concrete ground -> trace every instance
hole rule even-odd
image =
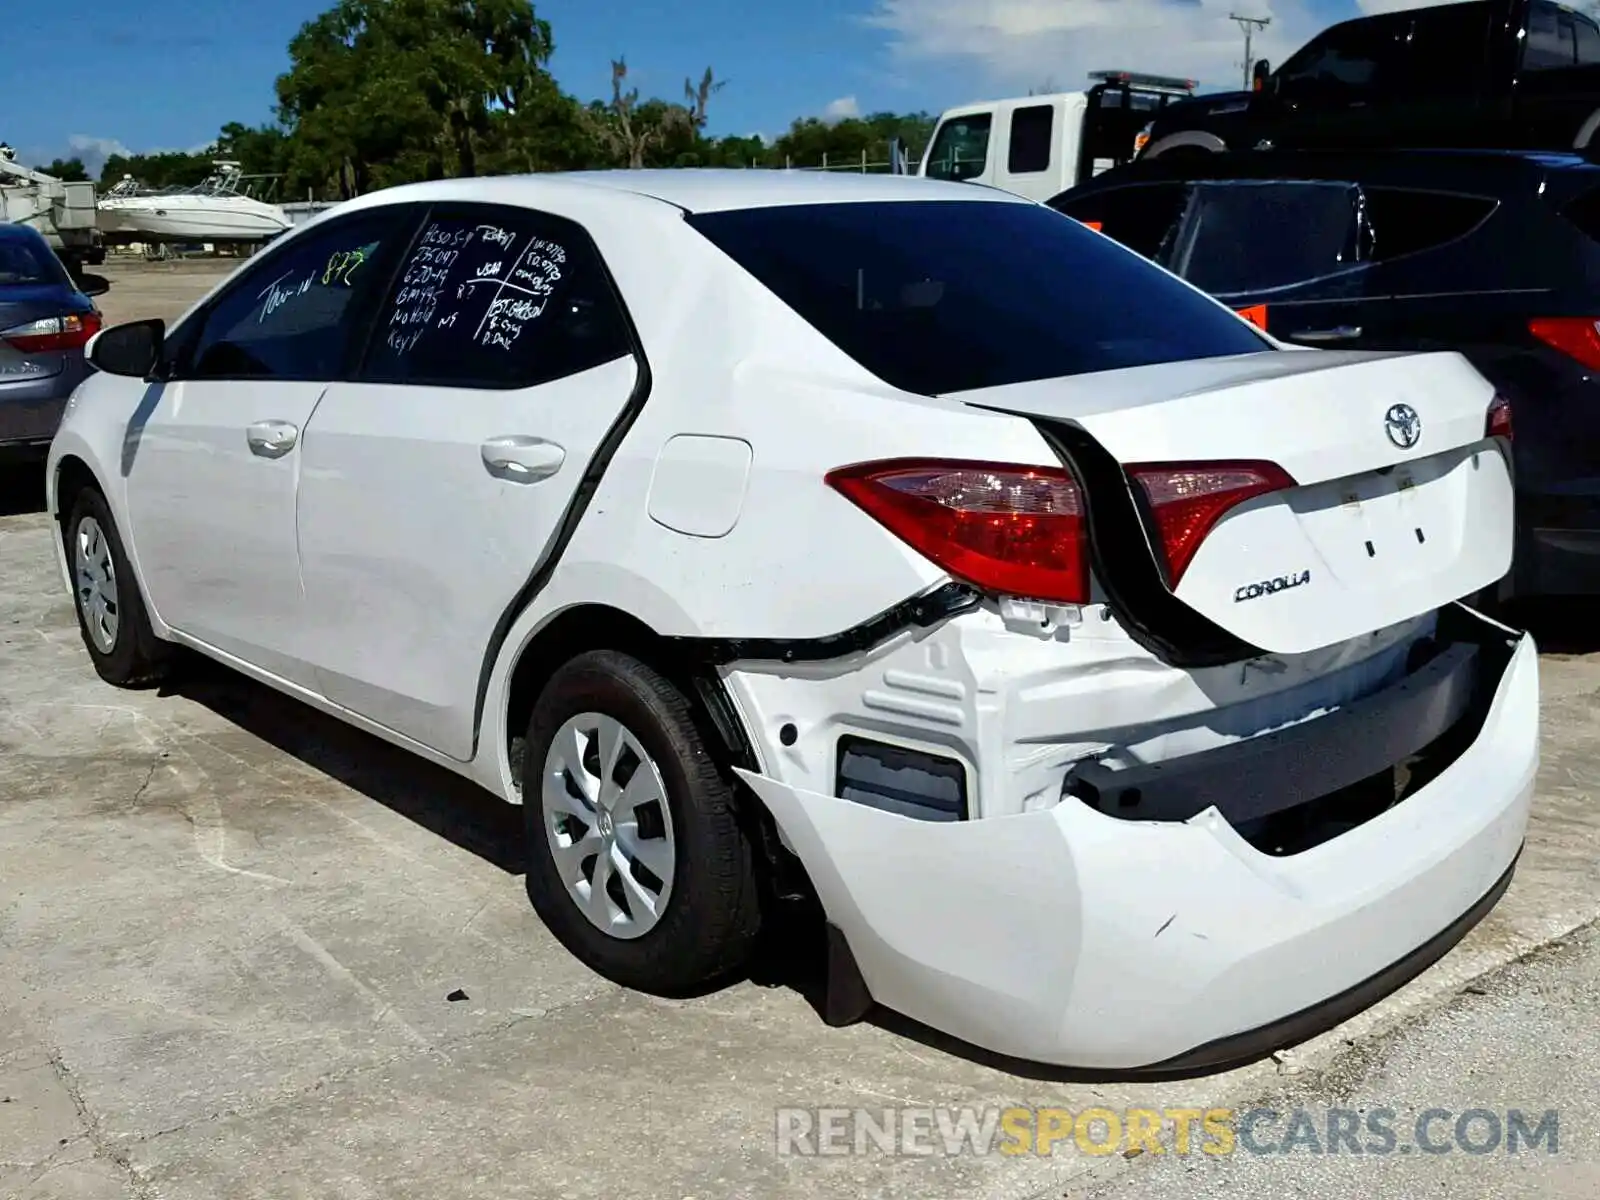
[[[1089,1193],[1099,1200],[1286,1200],[1296,1196],[1324,1200],[1401,1200],[1443,1196],[1494,1200],[1593,1200],[1600,1192],[1600,1099],[1594,1087],[1594,1064],[1600,1060],[1600,1022],[1593,1017],[1600,998],[1600,933],[1591,927],[1486,979],[1435,1012],[1351,1050],[1328,1069],[1307,1074],[1256,1098],[1255,1105],[1283,1114],[1275,1123],[1261,1117],[1263,1154],[1146,1158],[1113,1183]],[[1382,1106],[1396,1111],[1394,1149],[1362,1132],[1360,1153],[1328,1153],[1326,1133],[1282,1152],[1293,1111],[1304,1109],[1323,1132],[1327,1110],[1341,1108],[1366,1113]],[[1535,1127],[1552,1111],[1554,1141],[1510,1151],[1508,1111],[1522,1109],[1525,1127]],[[1441,1110],[1425,1127],[1425,1140],[1404,1151],[1422,1113]],[[1462,1142],[1455,1142],[1455,1124],[1474,1107],[1497,1115],[1471,1117]]]
[[[983,1064],[890,1017],[835,1031],[816,1016],[810,942],[775,943],[759,979],[697,1000],[666,1002],[621,991],[579,966],[543,929],[521,894],[515,814],[450,776],[225,671],[199,665],[162,692],[118,693],[94,677],[54,567],[37,472],[0,485],[0,1198],[387,1198],[988,1197],[1207,1195],[1225,1185],[1280,1197],[1414,1193],[1576,1196],[1594,1139],[1591,1012],[1600,974],[1591,937],[1495,976],[1507,963],[1600,918],[1600,755],[1590,734],[1600,699],[1600,643],[1569,615],[1544,614],[1545,751],[1530,842],[1515,884],[1499,907],[1457,950],[1393,998],[1292,1054],[1222,1076],[1152,1086],[1019,1078]],[[778,1108],[1210,1107],[1301,1095],[1320,1105],[1347,1094],[1398,1107],[1562,1109],[1562,1154],[1535,1169],[1461,1156],[1383,1163],[1366,1175],[1330,1158],[1201,1162],[1150,1157],[861,1154],[800,1158],[775,1152]],[[101,304],[110,319],[176,314],[217,278],[214,269],[111,267]]]

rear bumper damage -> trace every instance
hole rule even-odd
[[[915,818],[832,794],[839,786],[768,743],[764,775],[742,772],[803,864],[833,927],[836,960],[858,972],[862,995],[983,1050],[1031,1062],[1115,1072],[1209,1070],[1302,1039],[1368,1005],[1440,957],[1499,898],[1523,842],[1538,756],[1538,667],[1533,642],[1455,608],[1431,645],[1361,699],[1272,734],[1162,757],[1161,766],[1118,766],[1115,755],[1078,754],[1075,768],[1051,754],[1022,766],[986,737],[1002,768],[979,771],[971,819]],[[1042,809],[983,787],[985,774],[1036,792],[1040,769],[1053,773],[1060,801]],[[747,717],[787,720],[749,679],[735,681]],[[922,711],[955,723],[954,687],[939,702],[924,687]],[[904,672],[870,671],[884,694],[883,680]]]

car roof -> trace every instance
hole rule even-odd
[[[436,181],[405,186],[367,195],[347,207],[389,202],[468,200],[537,206],[543,196],[575,189],[608,191],[621,199],[648,198],[693,213],[811,204],[956,200],[1030,203],[1023,198],[982,185],[931,180],[920,177],[838,171],[751,169],[660,169],[563,172]]]
[[[1574,153],[1506,150],[1452,149],[1396,149],[1351,151],[1323,150],[1257,152],[1145,159],[1106,172],[1069,193],[1086,195],[1107,188],[1137,183],[1211,181],[1235,179],[1339,180],[1413,186],[1434,190],[1468,189],[1503,195],[1554,183],[1574,189],[1600,183],[1600,164]]]
[[[42,244],[48,249],[48,242],[41,233],[31,226],[12,223],[0,222],[0,241],[25,241],[35,245]]]

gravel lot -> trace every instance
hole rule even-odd
[[[1533,832],[1517,881],[1498,909],[1450,956],[1392,999],[1286,1058],[1210,1079],[1142,1086],[1015,1078],[890,1019],[832,1031],[815,1014],[813,961],[803,940],[776,943],[761,979],[701,999],[670,1003],[623,992],[581,968],[544,931],[521,894],[515,818],[484,793],[219,668],[198,666],[162,692],[117,693],[94,678],[54,567],[38,472],[13,472],[0,483],[0,1198],[454,1197],[1025,1197],[1243,1194],[1247,1196],[1595,1195],[1592,1076],[1600,954],[1589,934],[1504,972],[1505,965],[1600,918],[1600,756],[1592,734],[1600,698],[1600,641],[1574,613],[1540,613],[1547,732]],[[1289,1156],[1211,1162],[1057,1156],[777,1155],[774,1111],[782,1107],[1001,1106],[1215,1107],[1274,1097],[1327,1105],[1351,1095],[1398,1108],[1562,1108],[1562,1154],[1535,1172],[1462,1156],[1349,1163]],[[108,320],[177,315],[236,263],[106,266]]]

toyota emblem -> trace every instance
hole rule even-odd
[[[1409,405],[1401,403],[1390,407],[1385,418],[1385,427],[1388,438],[1399,449],[1411,449],[1419,443],[1422,435],[1422,422],[1416,410]]]

